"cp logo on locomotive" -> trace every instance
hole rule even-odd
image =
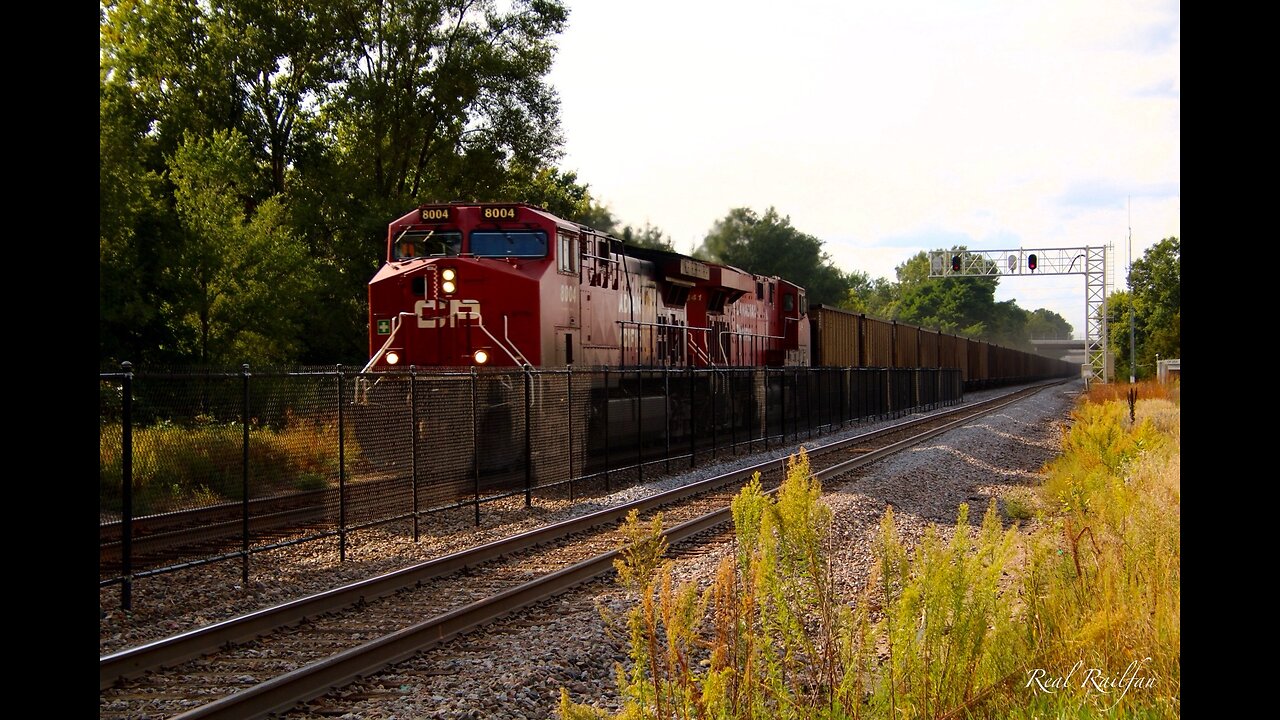
[[[418,327],[429,329],[447,327],[456,327],[458,319],[470,319],[478,322],[482,322],[479,300],[451,299],[447,301],[441,300],[420,300],[415,303],[415,312],[418,322]],[[446,310],[446,314],[428,316],[423,313],[429,311]]]

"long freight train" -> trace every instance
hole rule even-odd
[[[433,407],[417,425],[419,434],[455,431],[469,423],[474,456],[467,460],[478,474],[501,474],[521,465],[520,450],[567,431],[576,441],[577,472],[589,472],[601,457],[637,449],[641,459],[661,445],[715,433],[747,436],[784,423],[803,390],[784,373],[771,375],[762,368],[949,368],[956,387],[937,392],[952,400],[966,388],[1072,374],[1078,368],[1057,360],[823,306],[808,307],[804,289],[787,280],[665,251],[629,246],[613,237],[526,203],[426,204],[389,223],[385,263],[369,283],[369,359],[359,397],[361,403],[403,402],[413,385],[403,380],[408,370],[453,370],[454,383],[432,383]],[[541,412],[545,394],[512,368],[569,369],[590,380],[558,400],[555,418],[533,422],[535,438],[529,439],[527,413]],[[414,440],[399,422],[380,439],[399,446]],[[470,392],[470,411],[450,418],[441,408],[461,405]],[[671,383],[672,369],[687,370],[688,382]],[[818,382],[806,395],[833,393]],[[711,404],[710,418],[697,410]]]
[[[422,206],[389,224],[385,264],[369,283],[370,370],[416,367],[548,367],[579,366],[722,367],[811,365],[821,367],[959,367],[966,383],[977,384],[1070,374],[1079,369],[1055,359],[916,327],[883,321],[825,306],[808,307],[804,289],[788,281],[674,253],[625,245],[620,240],[526,204],[442,204]]]

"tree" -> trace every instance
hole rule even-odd
[[[762,216],[747,208],[734,208],[722,219],[718,221],[693,254],[697,257],[734,266],[756,274],[781,277],[806,289],[810,302],[835,305],[846,300],[851,283],[844,273],[834,266],[828,254],[822,251],[822,241],[793,227],[788,217],[780,216],[775,208],[770,206]]]
[[[171,307],[173,325],[180,329],[179,340],[188,343],[188,354],[202,363],[281,362],[296,357],[301,312],[281,312],[281,306],[307,307],[300,282],[307,277],[305,255],[288,227],[278,195],[256,205],[246,201],[254,195],[255,167],[246,137],[233,130],[202,138],[189,134],[171,162],[177,217],[188,238],[179,261],[165,270],[185,292],[184,302]]]
[[[254,0],[222,0],[211,4],[206,22],[210,36],[232,59],[227,74],[240,93],[242,112],[239,126],[268,170],[269,189],[276,194],[286,191],[286,171],[298,158],[301,146],[320,133],[321,96],[340,79],[340,52],[347,43],[339,31],[340,4],[327,0],[283,3]]]
[[[660,229],[646,222],[644,227],[639,229],[635,228],[630,225],[625,226],[619,236],[626,244],[631,245],[674,252],[675,248],[669,236],[665,235]]]
[[[1032,339],[1058,339],[1063,340],[1070,339],[1073,328],[1063,317],[1055,312],[1041,308],[1033,311],[1027,316],[1026,328],[1028,336]]]
[[[180,248],[179,235],[165,206],[166,181],[145,162],[153,140],[147,136],[149,122],[136,94],[118,84],[106,83],[105,72],[100,87],[100,222],[99,327],[100,361],[114,366],[125,359],[136,362],[172,360],[173,334],[158,309],[173,301],[173,289],[158,282],[163,268],[172,264]]]
[[[561,142],[557,95],[544,78],[551,69],[555,46],[550,39],[564,28],[568,12],[558,0],[520,0],[508,4],[489,0],[361,0],[348,5],[340,17],[350,44],[342,63],[343,76],[329,95],[334,134],[349,161],[356,164],[363,187],[382,198],[454,197],[490,200],[500,188],[509,162],[539,168],[558,159]]]
[[[577,173],[560,171],[552,167],[543,167],[533,170],[516,163],[508,173],[496,199],[524,202],[539,206],[561,217],[570,218],[581,216],[587,212],[590,204],[590,197],[587,186],[577,182]]]
[[[1146,354],[1142,356],[1142,362],[1154,365],[1156,355],[1165,358],[1180,358],[1180,240],[1169,236],[1147,250],[1140,259],[1134,262],[1129,277],[1129,284],[1134,296],[1137,308],[1144,318]]]
[[[1106,311],[1108,334],[1107,340],[1114,363],[1115,379],[1126,379],[1131,376],[1130,327],[1130,313],[1133,308],[1133,295],[1126,291],[1117,291],[1108,295],[1106,301]],[[1147,377],[1152,374],[1139,372],[1136,376]],[[1134,317],[1135,337],[1138,319]]]
[[[366,283],[382,260],[387,220],[426,200],[518,200],[538,204],[566,217],[588,211],[587,185],[553,166],[561,151],[558,98],[546,79],[567,14],[561,0],[371,0],[264,3],[255,0],[106,0],[100,7],[100,308],[101,360],[211,361],[233,356],[249,334],[270,331],[270,357],[297,362],[355,362],[366,355]],[[325,312],[293,313],[294,327],[282,327],[255,311],[254,289],[269,286],[258,272],[242,278],[234,272],[267,267],[248,260],[256,252],[307,280],[299,287],[282,277],[276,292],[294,289]],[[301,259],[280,254],[302,248]],[[200,218],[200,207],[217,211]]]
[[[942,332],[983,338],[993,342],[1007,335],[1012,316],[1017,315],[1011,307],[999,308],[994,298],[997,281],[994,277],[929,278],[929,255],[922,251],[895,268],[898,279],[896,313],[891,319],[923,327],[936,328]],[[951,248],[948,254],[964,254],[966,249],[961,246]]]
[[[1178,237],[1168,237],[1145,251],[1142,257],[1134,262],[1128,277],[1130,291],[1114,293],[1108,297],[1109,344],[1115,360],[1117,377],[1129,376],[1130,340],[1130,312],[1133,312],[1134,342],[1138,378],[1155,377],[1157,358],[1180,358],[1180,242]]]

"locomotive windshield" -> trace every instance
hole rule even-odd
[[[473,231],[470,235],[470,246],[471,254],[477,257],[512,258],[539,258],[547,256],[547,234],[542,231]]]
[[[397,240],[393,249],[393,260],[402,260],[414,258],[437,256],[457,256],[461,250],[462,242],[462,234],[457,231],[433,231],[425,232],[405,233]]]

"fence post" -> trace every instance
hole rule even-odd
[[[717,458],[718,436],[717,432],[718,420],[717,411],[718,389],[717,372],[714,367],[710,367],[708,371],[711,415],[712,460],[713,464]]]
[[[411,426],[410,430],[411,436],[411,482],[412,500],[411,505],[413,517],[413,537],[416,544],[420,538],[419,515],[419,477],[417,460],[418,454],[417,409],[417,398],[416,365],[411,364],[409,369],[410,373]]]
[[[337,376],[338,429],[339,437],[339,494],[338,498],[339,510],[339,530],[340,562],[345,562],[346,540],[346,515],[345,492],[346,479],[345,456],[345,429],[343,408],[344,404],[344,373],[343,366],[339,362],[336,366]]]
[[[472,449],[471,454],[473,462],[474,502],[474,523],[476,527],[480,527],[480,475],[478,455],[477,385],[476,369],[473,365],[470,369],[470,400],[472,436]]]
[[[249,503],[250,490],[249,453],[250,371],[250,365],[245,362],[242,366],[243,403],[242,408],[242,426],[243,430],[242,449],[242,587],[247,587],[249,572],[250,516]]]
[[[572,399],[573,365],[567,366],[567,416],[569,459],[569,475],[568,480],[569,498],[571,502],[574,500],[574,490],[573,486],[574,474],[574,466],[573,461],[574,455],[572,422],[574,411]]]
[[[763,390],[763,394],[764,414],[762,426],[762,438],[764,442],[764,447],[767,452],[769,446],[769,427],[768,423],[769,407],[769,400],[768,385],[769,371],[767,366],[762,366],[763,380],[762,384]]]
[[[810,393],[812,376],[811,372],[806,369],[805,395],[806,399],[806,423],[808,426],[808,431],[807,438],[812,439],[814,429],[814,421],[812,412],[813,402],[813,392]],[[800,369],[798,365],[796,369],[797,385],[799,385],[798,380]]]
[[[132,610],[132,532],[133,510],[132,425],[131,417],[132,399],[132,363],[125,361],[120,364],[124,374],[123,383],[122,412],[122,499],[121,544],[122,578],[121,602],[123,610]]]
[[[846,390],[849,381],[848,374],[848,368],[843,368],[840,372],[839,386],[840,388],[839,398],[840,416],[840,428],[843,430],[846,424],[847,413],[846,396]]]
[[[730,448],[731,456],[736,457],[737,453],[736,444],[736,416],[734,407],[736,398],[740,396],[734,392],[733,374],[733,370],[726,370],[726,380],[729,415],[729,421],[731,436]]]
[[[530,365],[525,364],[524,369],[524,453],[525,475],[525,502],[526,508],[531,507],[532,467],[531,452],[532,454],[530,417],[532,403],[531,398],[532,373]]]
[[[609,369],[607,365],[604,368],[604,411],[603,415],[604,419],[604,476],[606,488],[606,493],[611,492],[609,472],[611,464],[609,455],[610,447],[610,398],[611,390],[609,382]]]
[[[635,415],[636,421],[637,467],[637,483],[643,483],[643,436],[642,432],[643,416],[643,410],[642,393],[643,381],[639,364],[639,339],[638,337],[637,348],[638,361],[636,373],[637,384],[636,389],[636,411]]]
[[[671,443],[670,412],[670,365],[663,367],[664,377],[664,400],[665,470],[670,475]]]
[[[780,385],[782,389],[778,398],[778,405],[782,405],[778,410],[778,416],[781,420],[782,428],[782,445],[786,445],[787,441],[787,373],[785,369],[778,368],[778,380],[781,380]]]
[[[695,386],[693,372],[692,357],[686,366],[688,378],[689,402],[689,423],[690,459],[690,469],[695,468],[696,446],[696,424],[695,419],[697,408],[695,401]]]

